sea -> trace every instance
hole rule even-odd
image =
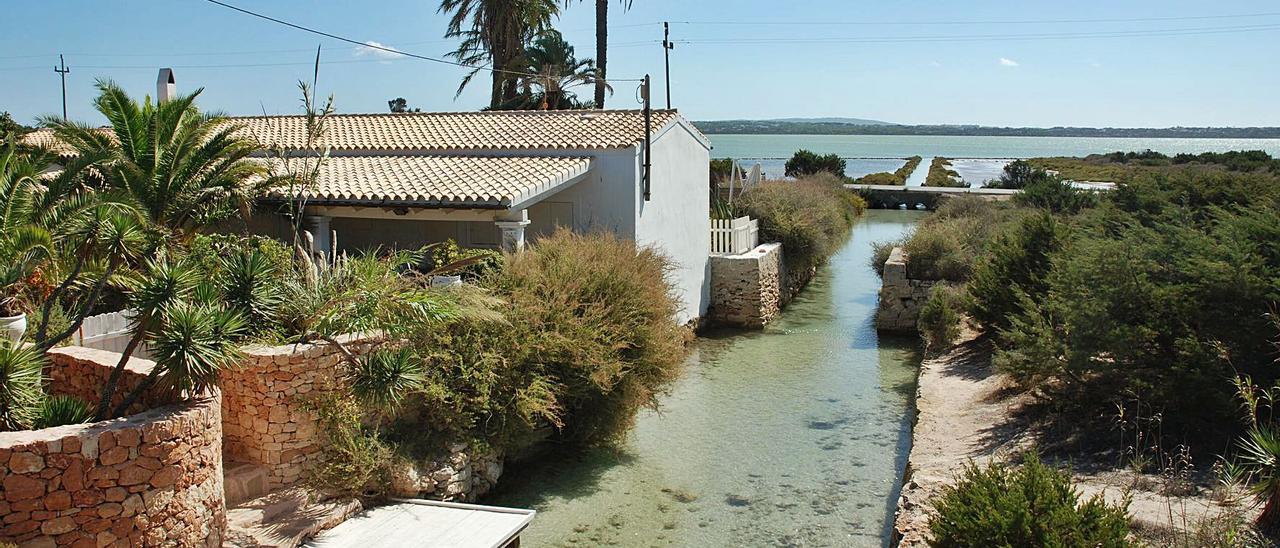
[[[943,156],[953,160],[953,166],[965,181],[977,184],[998,176],[1004,165],[1013,159],[1052,156],[1082,156],[1099,153],[1151,150],[1167,154],[1213,152],[1237,150],[1261,150],[1280,157],[1280,139],[1124,138],[969,136],[885,136],[863,135],[745,135],[715,134],[708,136],[713,144],[712,158],[737,158],[746,168],[758,162],[769,177],[781,177],[787,159],[798,150],[804,149],[823,154],[837,154],[846,159],[846,174],[854,178],[877,172],[893,171],[902,166],[905,158],[917,155],[927,158]]]

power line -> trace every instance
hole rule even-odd
[[[238,12],[317,35],[367,48],[384,51],[411,58],[476,70],[483,70],[496,73],[539,78],[544,76],[538,74],[481,66],[477,66],[413,53],[360,41],[293,23],[238,7],[218,0],[206,0],[207,2],[227,8]],[[611,81],[641,81],[634,80],[615,79]]]
[[[1231,33],[1271,31],[1280,30],[1280,23],[1272,24],[1219,27],[1210,27],[1116,31],[1004,34],[944,35],[892,36],[848,38],[841,37],[801,38],[714,38],[677,40],[678,44],[764,44],[787,43],[901,43],[926,42],[1016,41],[1094,38],[1142,37],[1157,37]]]
[[[922,21],[756,21],[672,21],[671,24],[742,26],[873,26],[877,25],[892,26],[972,25],[1023,24],[1076,24],[1158,22],[1271,17],[1280,16],[1280,12],[1264,12],[1245,14],[1225,14],[1149,17],[1115,18],[1054,19],[994,20],[944,20]]]

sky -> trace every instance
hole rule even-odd
[[[1273,0],[1053,0],[635,0],[630,11],[611,5],[609,76],[615,80],[654,75],[656,106],[664,106],[662,21],[672,21],[671,86],[673,105],[693,120],[756,119],[791,117],[858,117],[910,124],[975,124],[1005,126],[1167,127],[1172,126],[1280,126],[1280,105],[1274,100],[1280,77],[1273,63],[1280,46],[1280,6]],[[105,122],[92,108],[95,78],[112,79],[138,97],[154,93],[157,68],[173,66],[180,92],[204,87],[199,106],[231,115],[294,113],[301,109],[297,81],[311,79],[316,46],[323,49],[318,91],[333,95],[338,112],[385,112],[387,99],[402,97],[424,111],[476,110],[488,103],[483,79],[454,98],[466,69],[398,56],[321,37],[241,14],[202,0],[6,0],[0,25],[0,109],[29,125],[37,116],[61,113],[60,79],[53,69],[61,52],[66,57],[68,117],[95,124]],[[438,0],[384,0],[374,3],[328,0],[225,0],[240,7],[349,38],[437,58],[454,48],[455,42],[443,38],[447,18],[437,12]],[[594,56],[594,2],[571,0],[555,23],[582,58]],[[638,108],[635,82],[615,82],[609,108]]]

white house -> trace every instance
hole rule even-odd
[[[500,247],[513,251],[562,225],[577,231],[608,230],[643,245],[659,247],[679,265],[672,274],[683,304],[682,323],[705,315],[708,306],[710,230],[708,180],[709,140],[675,110],[651,112],[650,175],[645,181],[645,116],[639,110],[361,114],[330,116],[320,146],[330,151],[314,188],[301,192],[281,191],[273,194],[250,222],[252,231],[283,236],[291,229],[289,221],[271,205],[305,198],[305,220],[319,249],[339,252],[383,247],[414,248],[452,238],[465,247]],[[308,150],[304,116],[262,116],[231,118],[267,148],[284,151],[286,156],[303,154]]]

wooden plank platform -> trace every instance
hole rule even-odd
[[[421,500],[397,500],[392,504],[370,509],[319,535],[304,546],[315,548],[359,547],[364,548],[400,547],[449,548],[502,548],[518,545],[518,536],[528,525],[536,513],[532,510]]]

